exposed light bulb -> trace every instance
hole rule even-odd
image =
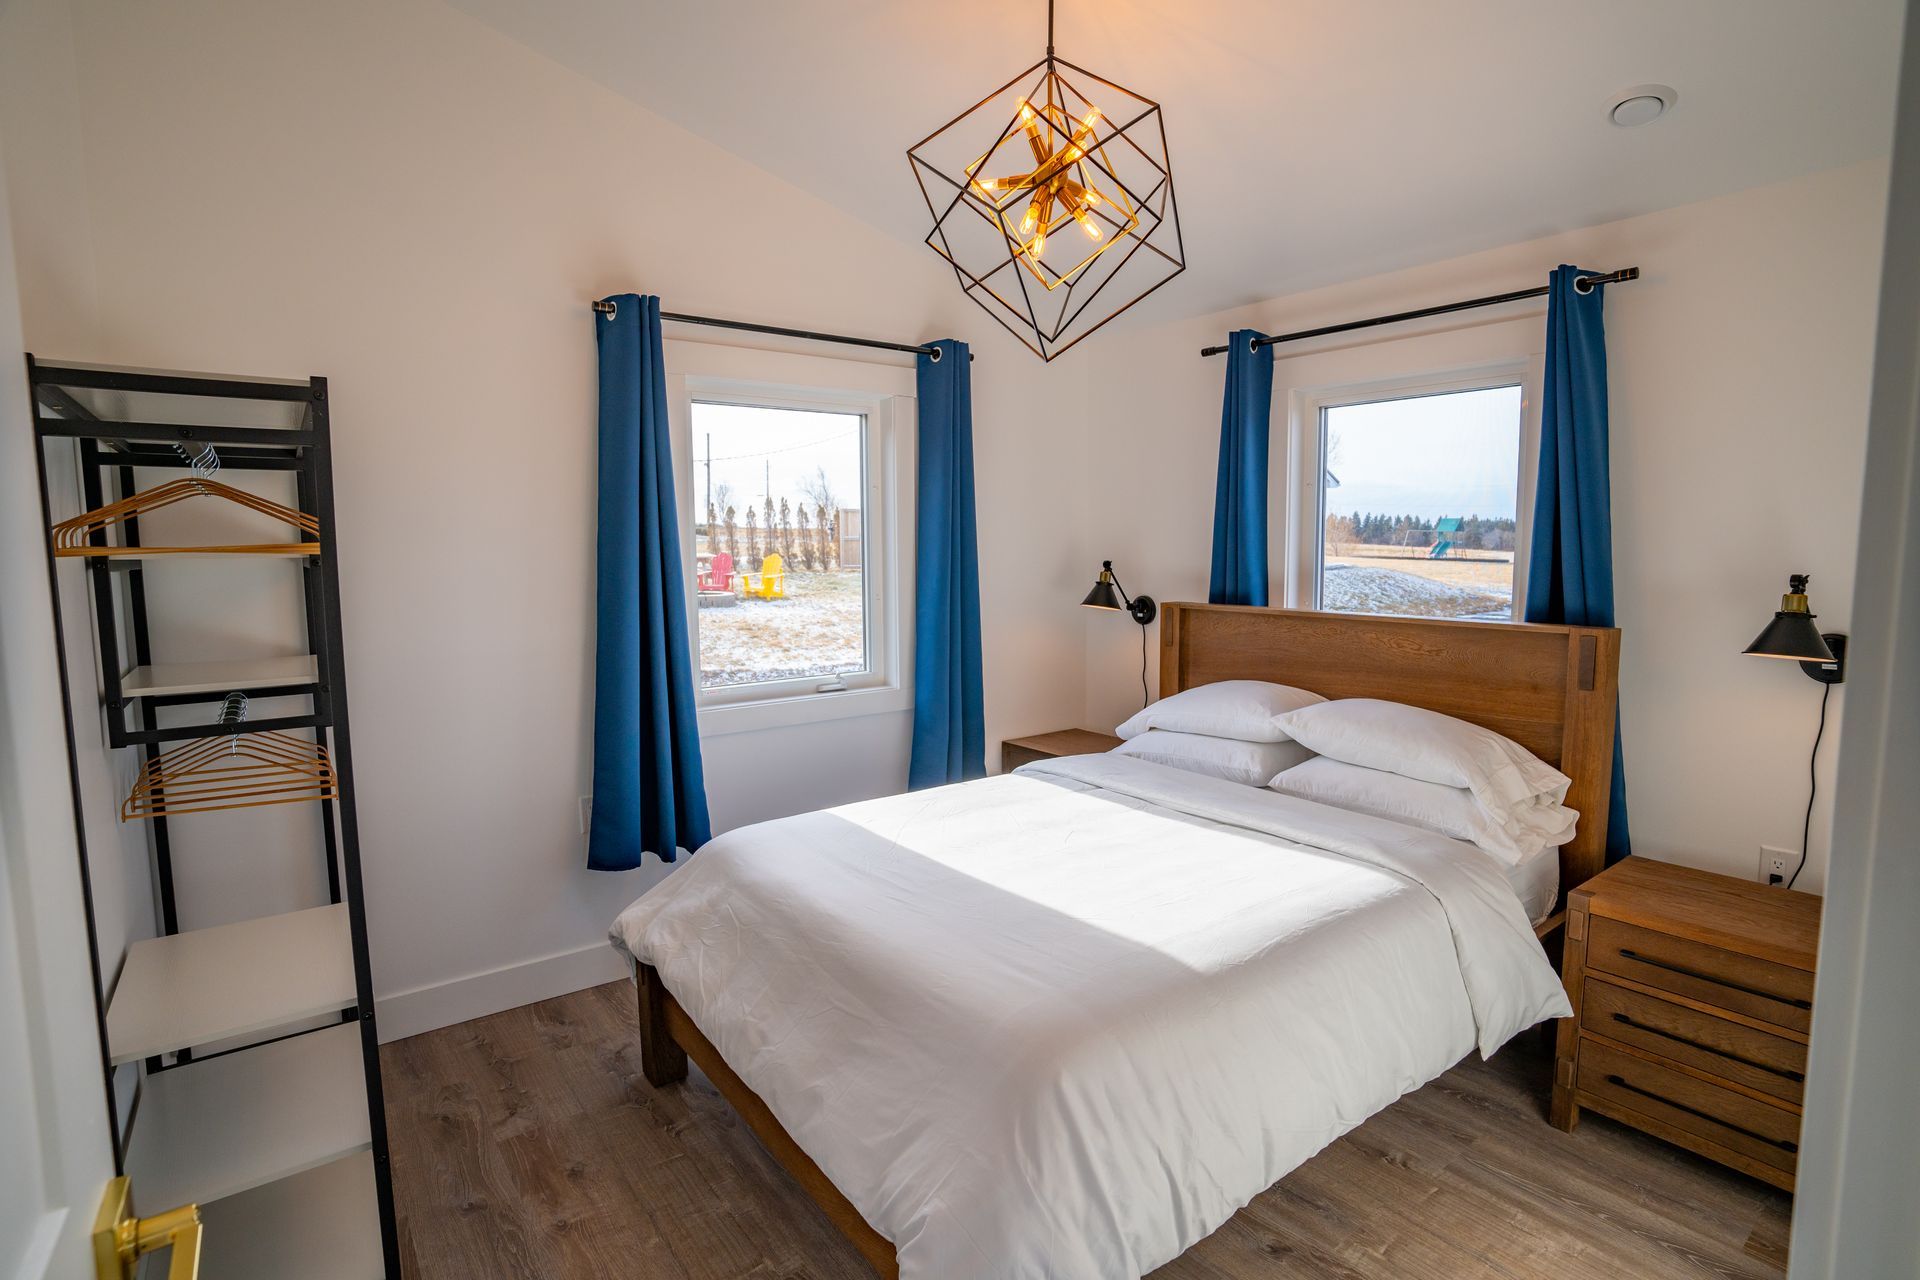
[[[1022,99],[1019,104],[1019,108],[1020,118],[1023,124],[1033,122],[1035,114],[1028,100]]]
[[[1075,214],[1075,221],[1091,240],[1098,241],[1102,239],[1103,234],[1101,229],[1094,220],[1090,218],[1083,211]]]
[[[1037,260],[1042,256],[1047,238],[1043,228],[1033,236],[1029,246],[1030,255]]]
[[[1033,203],[1029,203],[1022,218],[1020,225],[1020,235],[1024,237],[1032,235],[1040,221],[1037,209]]]

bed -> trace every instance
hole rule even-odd
[[[1489,1055],[1520,1029],[1568,1010],[1538,939],[1559,917],[1535,925],[1499,864],[1468,846],[1400,824],[1140,760],[1090,755],[1034,763],[1010,775],[778,820],[726,834],[621,915],[612,938],[635,964],[644,1075],[657,1087],[684,1079],[690,1057],[882,1276],[1139,1276],[1182,1252],[1327,1143],[1475,1050]],[[1584,816],[1559,856],[1561,885],[1574,886],[1601,869],[1612,748],[1618,633],[1609,629],[1444,622],[1174,603],[1162,612],[1162,696],[1228,678],[1290,683],[1331,697],[1403,701],[1479,724],[1511,738],[1573,779],[1565,802]]]

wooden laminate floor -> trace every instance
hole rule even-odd
[[[736,1277],[870,1278],[872,1274],[758,1144],[696,1069],[686,1084],[656,1092],[641,1079],[632,987],[619,982],[400,1041],[382,1050],[400,1233],[408,1280],[721,1280]],[[1544,1121],[1549,1063],[1544,1037],[1530,1032],[1486,1064],[1473,1059],[1367,1122],[1269,1190],[1153,1280],[1241,1280],[1252,1277],[1437,1280],[1473,1277],[1660,1280],[1666,1277],[1777,1277],[1784,1272],[1790,1199],[1784,1194],[1591,1114],[1576,1135],[1561,1135]]]

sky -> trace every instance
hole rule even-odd
[[[720,485],[732,485],[732,502],[743,525],[749,503],[759,512],[770,481],[774,507],[783,497],[796,506],[802,497],[802,484],[823,467],[841,507],[859,507],[861,494],[860,415],[694,402],[692,409],[693,493],[697,520],[704,520],[710,470],[716,506]]]
[[[1329,408],[1325,412],[1329,469],[1341,484],[1326,493],[1326,512],[1339,515],[1372,512],[1428,518],[1474,515],[1511,518],[1515,516],[1522,389],[1514,386]]]

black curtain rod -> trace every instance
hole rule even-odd
[[[667,321],[765,334],[932,356],[937,363],[940,349],[929,345],[912,345],[865,338],[663,311],[660,316]],[[616,303],[596,300],[592,305],[593,311],[611,316],[617,313]]]
[[[1263,338],[1254,343],[1254,347],[1267,346],[1495,305],[1548,295],[1549,287],[1543,286],[1510,292]],[[1608,273],[1578,277],[1575,286],[1580,292],[1588,292],[1595,286],[1639,279],[1640,268],[1628,267]],[[1205,357],[1226,353],[1230,349],[1225,344],[1203,348],[1200,354]]]

